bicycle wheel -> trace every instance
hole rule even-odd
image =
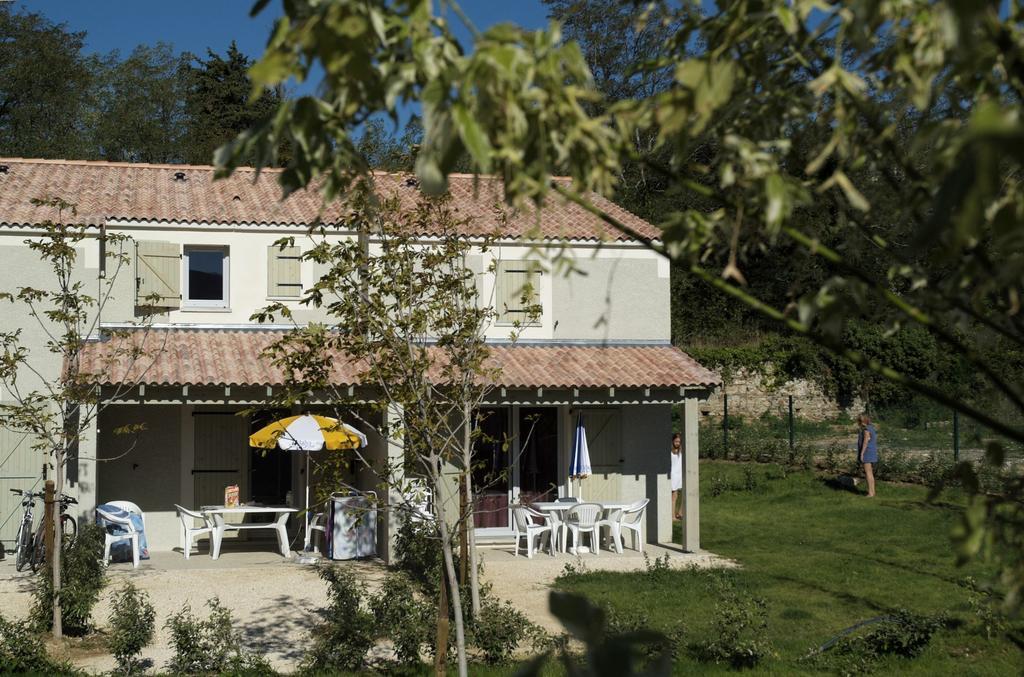
[[[64,547],[69,547],[74,543],[77,536],[78,528],[77,521],[73,516],[66,514],[61,515],[62,539]]]
[[[37,572],[44,562],[46,557],[45,546],[45,530],[41,524],[41,528],[36,532],[32,551],[31,562],[31,568],[33,572]]]
[[[27,520],[23,520],[18,531],[15,552],[16,550],[16,571],[22,572],[29,563],[32,549],[32,535],[31,524]]]

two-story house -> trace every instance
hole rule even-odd
[[[99,501],[130,500],[144,508],[151,549],[172,549],[179,543],[174,504],[190,507],[222,503],[225,485],[239,484],[242,500],[282,504],[290,492],[301,496],[303,466],[295,454],[258,452],[247,447],[247,437],[267,416],[237,416],[241,409],[258,409],[284,376],[259,357],[262,350],[290,327],[252,323],[251,314],[272,301],[287,303],[300,323],[324,318],[298,301],[322,271],[300,259],[308,224],[319,215],[320,196],[300,191],[281,201],[275,171],[238,170],[230,179],[214,181],[211,167],[14,159],[0,159],[0,290],[26,285],[46,286],[50,270],[23,245],[56,211],[31,205],[32,198],[59,197],[77,205],[77,215],[66,220],[95,228],[96,236],[80,251],[80,275],[91,286],[116,274],[111,300],[102,308],[101,327],[123,328],[138,320],[145,306],[159,306],[146,339],[151,356],[141,371],[112,364],[99,385],[105,405],[69,473],[84,519]],[[493,479],[480,494],[477,527],[482,535],[510,535],[510,506],[518,501],[566,495],[574,420],[583,414],[595,474],[584,482],[586,497],[607,500],[650,497],[646,529],[650,542],[669,542],[672,531],[669,476],[673,406],[681,405],[685,453],[685,547],[698,548],[697,404],[717,382],[716,375],[670,344],[669,264],[641,242],[630,240],[578,206],[554,201],[538,213],[518,213],[503,225],[499,245],[470,257],[469,266],[480,274],[480,297],[498,303],[498,318],[488,335],[500,373],[488,404],[490,435],[512,440],[508,448],[481,449],[482,471]],[[9,546],[17,523],[17,501],[6,488],[38,485],[42,458],[18,434],[0,430],[0,536]],[[493,230],[498,181],[453,175],[450,194],[460,216],[473,218],[466,237]],[[42,348],[45,336],[19,309],[4,308],[4,325],[24,327],[25,339],[36,348],[34,369],[45,378],[57,378],[61,368]],[[514,345],[506,341],[524,279],[530,279],[542,312]],[[130,235],[129,264],[110,271],[102,234]],[[647,239],[657,240],[659,230],[599,196],[591,199]],[[404,176],[380,174],[378,188],[412,205],[419,188]],[[392,441],[371,435],[367,456],[383,460],[402,452]],[[544,253],[556,251],[573,258],[576,274],[552,273]],[[82,358],[93,366],[102,364],[106,343],[91,340]],[[382,520],[380,552],[388,553],[394,520]],[[356,237],[326,216],[332,238]],[[282,250],[272,243],[284,236],[295,235],[295,248]],[[142,432],[118,436],[119,428],[142,425]],[[352,482],[370,487],[372,479],[356,472]]]

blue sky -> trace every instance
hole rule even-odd
[[[154,44],[160,41],[169,42],[178,50],[204,55],[208,47],[222,54],[233,39],[242,51],[253,57],[261,55],[275,16],[281,15],[280,0],[275,0],[255,19],[249,18],[250,0],[175,0],[168,2],[148,0],[19,0],[20,8],[40,13],[74,31],[87,31],[87,50],[104,53],[115,49],[126,55],[138,44]],[[460,5],[473,22],[481,29],[506,20],[528,28],[539,28],[547,24],[546,11],[540,0],[462,0]],[[466,31],[459,31],[461,39],[467,37]]]
[[[223,54],[233,39],[243,52],[254,58],[261,55],[275,18],[281,14],[281,0],[274,0],[254,19],[249,17],[251,0],[174,0],[168,3],[149,0],[17,0],[20,9],[41,13],[56,23],[64,23],[70,31],[86,31],[86,51],[104,53],[118,50],[124,57],[140,44],[152,45],[162,41],[172,44],[176,51],[205,56],[208,48]],[[480,29],[502,22],[512,22],[529,29],[541,28],[548,23],[546,10],[540,0],[461,0],[460,6],[473,23]],[[288,87],[293,95],[313,92],[317,80],[315,76],[302,85]],[[450,21],[457,35],[466,45],[469,41],[469,34],[455,16],[451,16]],[[399,113],[401,125],[418,106],[402,106]]]

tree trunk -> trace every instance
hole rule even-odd
[[[465,481],[463,485],[465,501],[467,508],[464,518],[468,542],[468,553],[469,585],[471,600],[471,610],[473,618],[478,618],[480,613],[480,601],[478,571],[478,555],[475,543],[475,527],[471,469],[472,465],[471,412],[468,405],[464,405],[463,446],[463,465],[465,469]]]
[[[451,602],[455,623],[458,669],[460,677],[468,677],[468,667],[466,651],[465,630],[457,572],[454,564],[452,534],[446,519],[444,504],[440,491],[442,484],[439,470],[434,469],[433,481],[435,492],[435,513],[441,538],[441,543],[451,598]]]
[[[63,538],[61,521],[60,500],[63,491],[64,481],[64,475],[61,454],[55,454],[55,503],[52,510],[53,520],[53,544],[52,561],[53,605],[52,632],[54,638],[61,639],[63,635],[62,628],[62,616],[61,593],[62,587],[61,572],[62,550],[61,546]]]
[[[448,589],[446,572],[442,570],[440,574],[440,581],[437,614],[436,648],[435,655],[435,677],[445,677],[446,673],[447,650],[450,627],[449,621]]]

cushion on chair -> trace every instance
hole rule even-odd
[[[148,546],[144,530],[144,524],[142,515],[126,511],[115,505],[109,504],[100,504],[96,508],[115,517],[130,519],[134,530],[139,532],[139,559],[149,559]],[[133,562],[130,540],[126,539],[111,544],[111,561],[118,562]],[[107,533],[114,535],[124,535],[128,533],[128,529],[124,525],[108,522],[97,511],[96,523],[102,527]]]

